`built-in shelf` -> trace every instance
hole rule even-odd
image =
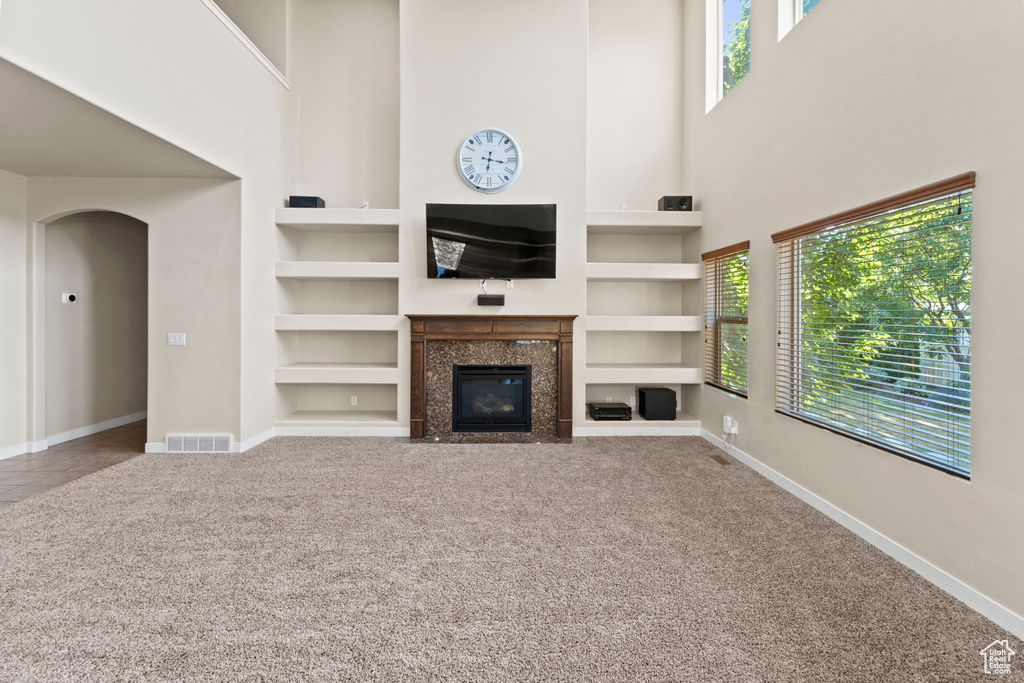
[[[405,316],[391,315],[328,315],[306,314],[284,314],[275,316],[275,329],[279,331],[301,330],[342,331],[398,331],[406,320]]]
[[[397,232],[401,213],[396,209],[301,208],[276,208],[275,222],[280,226],[298,230],[304,230],[320,232],[336,231],[341,232],[367,232],[386,231]]]
[[[333,384],[337,383],[356,384],[398,384],[400,378],[397,363],[348,363],[302,362],[279,367],[275,371],[275,382],[279,384]]]
[[[381,427],[386,428],[399,428],[397,411],[335,411],[301,410],[289,414],[277,420],[275,427],[279,428],[278,434],[288,435],[280,429],[322,430],[336,428],[344,429]]]
[[[400,275],[400,265],[396,262],[343,262],[331,261],[327,262],[305,261],[281,261],[276,263],[276,277],[291,279],[341,279],[364,280],[379,280],[398,279]]]
[[[699,435],[701,425],[699,419],[692,415],[681,412],[677,413],[676,420],[646,420],[634,411],[632,415],[632,419],[627,421],[595,420],[588,415],[581,426],[573,430],[577,436],[614,436],[637,435]]]
[[[638,363],[632,364],[602,364],[588,364],[585,368],[585,383],[590,384],[643,384],[654,385],[677,384],[698,384],[702,381],[701,376],[701,370],[697,368],[668,365]]]
[[[659,280],[678,281],[700,279],[701,275],[700,265],[693,263],[680,264],[664,263],[586,263],[586,276],[588,280],[644,281]]]
[[[699,228],[702,224],[702,212],[650,211],[587,211],[586,216],[587,231],[592,234],[630,234],[634,232],[641,234],[675,234]]]
[[[700,316],[587,316],[586,321],[587,331],[598,331],[677,332],[684,332],[699,331],[703,328]]]

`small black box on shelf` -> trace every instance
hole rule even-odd
[[[294,208],[325,208],[325,201],[321,198],[317,196],[289,196],[289,207]]]
[[[588,412],[593,420],[632,420],[632,412],[629,405],[622,403],[587,403]]]
[[[692,196],[664,196],[658,200],[658,211],[692,211]]]
[[[480,294],[478,297],[478,306],[505,306],[505,294]]]
[[[638,389],[639,397],[639,414],[647,420],[675,420],[677,403],[675,391],[667,388],[643,387]]]

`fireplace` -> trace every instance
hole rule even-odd
[[[453,365],[452,412],[452,432],[532,432],[531,387],[531,365],[506,366],[502,365]]]
[[[410,437],[466,443],[518,443],[570,439],[572,431],[572,344],[574,316],[409,315],[411,343]],[[521,413],[530,420],[512,427],[503,423],[487,432],[477,423],[468,422],[459,429],[455,424],[456,403],[453,372],[454,366],[529,367],[529,387],[512,382],[500,386],[501,391],[520,390],[528,406]],[[504,397],[497,389],[483,391],[484,406],[507,413],[520,411],[505,409]]]

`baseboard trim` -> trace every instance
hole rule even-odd
[[[147,418],[147,411],[143,411],[135,414],[128,415],[68,431],[59,434],[48,436],[45,441],[48,447],[86,436],[94,434],[110,429],[142,420]]]
[[[166,446],[165,442],[147,442],[145,445],[145,453],[166,453]]]
[[[32,444],[26,443],[19,444],[16,444],[0,448],[0,460],[18,456],[30,452],[36,452],[29,450]]]
[[[232,447],[233,452],[242,453],[274,437],[275,433],[275,429],[270,429],[270,430],[242,442],[233,444]]]
[[[706,430],[701,429],[701,436],[721,449],[736,460],[746,465],[785,490],[829,517],[894,559],[916,572],[929,581],[1019,638],[1024,638],[1024,617],[1015,613],[946,572],[788,478]]]

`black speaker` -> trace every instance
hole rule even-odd
[[[504,306],[505,302],[505,294],[480,294],[478,297],[478,306]]]
[[[325,202],[322,198],[315,196],[289,196],[289,207],[296,208],[325,208]]]
[[[639,396],[639,412],[642,417],[648,420],[676,420],[676,396],[675,391],[667,388],[648,388],[638,388]]]
[[[692,196],[665,196],[659,199],[658,206],[658,211],[692,211]]]

